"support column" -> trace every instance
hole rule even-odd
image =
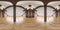
[[[14,3],[13,8],[13,14],[14,24],[16,21],[16,5]]]
[[[56,14],[56,18],[58,15],[58,10],[54,10],[57,12],[55,12]]]
[[[59,12],[59,18],[60,16],[60,10]]]
[[[60,8],[58,12],[58,17],[60,17]]]
[[[1,16],[1,8],[0,10],[0,18]]]
[[[47,20],[47,5],[44,5],[44,22],[48,21]]]
[[[6,10],[3,9],[2,12],[2,16],[3,18]]]

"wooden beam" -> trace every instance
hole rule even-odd
[[[47,20],[47,5],[44,5],[44,22],[48,21]]]
[[[15,23],[16,21],[16,5],[14,5],[13,8],[13,17]]]

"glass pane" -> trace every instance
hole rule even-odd
[[[36,12],[37,18],[37,22],[44,23],[44,7],[41,7],[35,10],[38,10]]]
[[[54,21],[55,13],[54,9],[49,7],[47,7],[47,23],[50,23]]]
[[[23,21],[23,17],[25,12],[23,10],[25,9],[18,7],[16,7],[16,23],[21,23]]]
[[[13,23],[13,7],[10,7],[7,9],[6,10],[5,14],[6,20],[8,23]]]

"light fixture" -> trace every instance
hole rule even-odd
[[[31,9],[33,10],[34,7],[31,5],[29,5],[26,7],[28,11],[28,9]]]

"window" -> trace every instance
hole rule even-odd
[[[56,14],[53,8],[49,7],[47,7],[47,23],[52,23],[53,22],[56,15]]]
[[[37,18],[37,22],[42,23],[44,23],[44,7],[38,7],[40,8],[36,9],[37,11],[36,12]]]
[[[0,7],[2,10],[5,9],[6,10],[4,14],[4,18],[1,18],[4,19],[4,22],[7,21],[8,23],[13,23],[13,7],[9,7],[9,8],[7,8],[8,6],[12,6],[13,4],[11,2],[8,2],[8,1],[0,1],[0,4],[2,7]],[[5,9],[6,7],[7,9]],[[6,19],[6,20],[5,20]]]
[[[40,1],[19,1],[19,2],[18,1],[16,5],[23,6],[24,8],[29,9],[28,5],[32,5],[32,7],[31,7],[32,9],[36,8],[37,6],[44,5],[43,2]],[[42,7],[37,9],[36,15],[40,16],[40,17],[37,17],[38,20],[40,18],[39,22],[41,20],[41,17],[43,19],[42,22],[44,21],[44,7]],[[18,12],[16,13],[16,17],[17,17],[17,13],[19,13],[19,15],[18,16],[22,15],[24,12],[23,11],[22,8],[19,8],[18,6],[16,12]],[[22,13],[19,13],[19,12],[22,12]],[[42,16],[41,13],[43,13]],[[41,11],[43,11],[41,12]],[[42,8],[42,9],[41,8]],[[40,11],[40,12],[39,12]],[[17,19],[18,19],[18,18]],[[35,20],[34,20],[35,21]]]
[[[20,7],[16,7],[16,23],[22,23],[23,22],[24,14],[25,14],[24,9]]]
[[[60,14],[58,9],[60,8],[59,5],[60,5],[60,1],[52,1],[52,2],[50,2],[47,4],[48,6],[54,7],[56,10],[55,12],[54,9],[50,8],[50,7],[47,7],[47,11],[49,11],[47,12],[47,18],[48,16],[51,16],[51,17],[53,20],[50,20],[50,21],[54,21],[54,16],[55,16],[55,13],[57,17],[55,19],[57,19],[55,20],[57,22],[59,21],[59,18],[60,18],[59,15]],[[57,11],[57,12],[56,12]],[[48,12],[49,12],[49,13]],[[49,18],[48,19],[49,19]],[[49,21],[48,22],[49,22]]]
[[[10,7],[6,9],[5,14],[6,21],[9,23],[13,23],[13,7]]]

